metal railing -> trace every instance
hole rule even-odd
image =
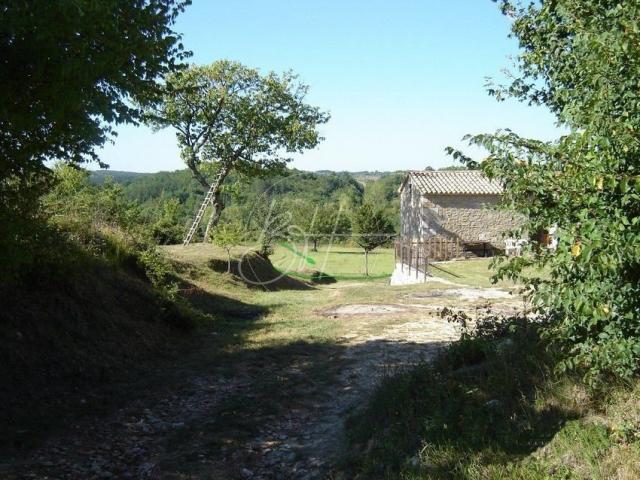
[[[428,275],[429,261],[425,242],[415,241],[404,241],[400,239],[395,241],[395,263],[400,264],[403,272],[407,269],[407,274],[414,274],[418,279],[421,275],[425,282]]]
[[[422,275],[425,280],[429,273],[429,263],[436,261],[444,261],[462,257],[464,253],[463,245],[458,238],[452,239],[440,237],[431,237],[418,241],[410,241],[401,239],[395,240],[395,263],[400,265],[402,270],[407,269],[407,273],[414,275],[418,278]]]

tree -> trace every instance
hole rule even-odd
[[[177,198],[166,198],[163,196],[155,207],[156,217],[154,222],[151,226],[151,234],[155,242],[162,245],[169,244],[175,244],[180,242],[184,233],[184,227],[180,220],[180,204]]]
[[[273,247],[276,242],[281,241],[288,241],[294,234],[293,216],[288,205],[280,199],[275,198],[271,199],[267,198],[254,206],[251,212],[249,221],[258,244],[259,252],[262,257],[267,258],[273,253]]]
[[[113,124],[138,121],[142,113],[134,104],[149,104],[158,97],[158,78],[177,69],[185,55],[179,37],[171,28],[177,16],[190,1],[186,0],[73,0],[54,0],[48,1],[24,0],[3,2],[0,11],[0,153],[0,267],[8,277],[25,270],[39,251],[45,256],[48,247],[37,244],[45,227],[40,198],[50,189],[54,179],[44,162],[54,159],[76,164],[97,159],[95,149],[113,137]]]
[[[368,253],[381,246],[388,244],[395,235],[393,227],[382,209],[377,209],[368,202],[357,208],[354,213],[352,222],[355,241],[360,247],[364,249],[365,259],[365,275],[369,276],[368,261]]]
[[[113,132],[111,125],[139,120],[141,112],[132,102],[149,103],[159,94],[157,79],[177,68],[184,57],[180,37],[171,28],[179,12],[183,10],[190,0],[101,0],[47,1],[24,0],[4,3],[0,10],[0,83],[2,90],[0,103],[0,180],[15,176],[25,179],[30,173],[44,171],[44,160],[59,159],[76,163],[98,159],[93,148],[103,145]]]
[[[485,147],[490,157],[480,165],[486,174],[505,184],[505,206],[526,215],[524,231],[537,232],[555,225],[558,245],[554,252],[533,241],[529,256],[501,263],[497,274],[525,281],[540,312],[551,318],[550,338],[561,347],[562,357],[559,367],[583,371],[589,381],[596,383],[612,376],[630,378],[640,367],[640,207],[640,2],[557,0],[520,5],[510,1],[501,2],[503,12],[512,17],[512,33],[519,40],[521,51],[512,81],[503,86],[493,86],[491,91],[499,100],[509,96],[549,108],[568,133],[553,143],[524,138],[508,130],[469,138],[470,143]],[[542,279],[527,276],[531,265],[545,268],[548,274]],[[473,161],[462,153],[449,151],[472,166]]]
[[[228,264],[227,273],[231,273],[231,249],[241,243],[244,237],[244,230],[241,225],[234,223],[223,223],[216,228],[212,233],[212,240],[215,245],[224,249],[227,253]]]
[[[296,76],[289,72],[280,75],[273,73],[262,75],[256,70],[231,61],[219,61],[207,66],[195,66],[168,76],[161,106],[148,111],[148,121],[157,128],[171,126],[175,128],[183,159],[196,179],[206,188],[212,187],[212,209],[205,236],[218,221],[225,206],[222,197],[224,181],[233,170],[249,177],[281,172],[291,159],[286,155],[314,147],[322,140],[316,128],[328,120],[329,116],[304,102],[308,87],[298,81]],[[213,171],[213,183],[206,175],[206,167]]]
[[[301,233],[307,241],[311,241],[313,245],[312,250],[317,253],[317,244],[321,239],[337,235],[343,235],[349,232],[351,225],[348,215],[338,206],[333,204],[315,205],[306,202],[296,207],[296,225],[301,229]]]

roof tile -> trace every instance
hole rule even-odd
[[[501,194],[503,191],[502,185],[498,182],[494,180],[489,180],[481,171],[475,170],[463,170],[459,171],[410,171],[408,174],[412,184],[418,188],[422,194],[459,194],[492,195]]]

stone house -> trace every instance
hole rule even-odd
[[[436,237],[459,241],[465,250],[482,254],[496,250],[504,250],[505,246],[504,232],[520,226],[521,221],[517,216],[509,212],[494,209],[501,199],[503,188],[498,182],[489,180],[481,171],[464,170],[460,171],[409,171],[399,189],[401,201],[401,221],[400,236],[403,242],[422,241]]]

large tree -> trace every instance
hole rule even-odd
[[[503,12],[512,18],[512,35],[519,40],[521,52],[511,82],[491,90],[500,99],[510,96],[549,108],[567,133],[554,143],[524,138],[510,131],[472,137],[470,142],[488,148],[489,157],[481,166],[490,177],[496,177],[505,184],[505,204],[527,216],[524,230],[534,232],[555,228],[559,246],[553,251],[533,241],[529,256],[514,259],[503,265],[499,274],[524,279],[530,287],[536,304],[552,320],[550,332],[564,352],[562,367],[580,369],[594,382],[612,375],[629,378],[640,369],[640,10],[640,2],[612,0],[547,0],[523,4],[501,1]],[[529,278],[529,264],[546,269],[544,278]],[[456,152],[456,156],[470,162],[462,153]]]
[[[43,161],[51,159],[79,162],[97,159],[94,149],[107,141],[112,132],[112,125],[139,120],[141,111],[132,102],[148,103],[158,95],[158,79],[176,68],[184,54],[179,36],[171,28],[176,17],[191,0],[51,0],[47,1],[23,0],[6,2],[0,7],[0,87],[0,180],[13,175],[21,178],[43,168]]]
[[[112,137],[114,124],[139,121],[142,110],[134,105],[147,104],[158,98],[158,79],[178,67],[184,55],[179,36],[171,29],[176,17],[190,1],[186,0],[12,0],[0,3],[0,279],[22,271],[24,266],[34,261],[34,249],[42,234],[42,211],[38,201],[50,186],[51,175],[45,164],[47,160],[57,159],[76,164],[97,159],[95,149]]]
[[[262,74],[237,62],[223,60],[206,66],[195,66],[167,77],[164,99],[161,107],[149,111],[149,121],[157,128],[171,126],[175,128],[183,159],[198,182],[208,189],[212,187],[212,209],[205,234],[207,239],[210,230],[218,221],[224,206],[222,195],[224,181],[232,170],[247,176],[265,175],[281,171],[290,160],[290,154],[315,147],[321,139],[317,127],[329,120],[328,114],[304,102],[308,87],[298,81],[296,76],[289,72],[280,75],[275,73]]]

